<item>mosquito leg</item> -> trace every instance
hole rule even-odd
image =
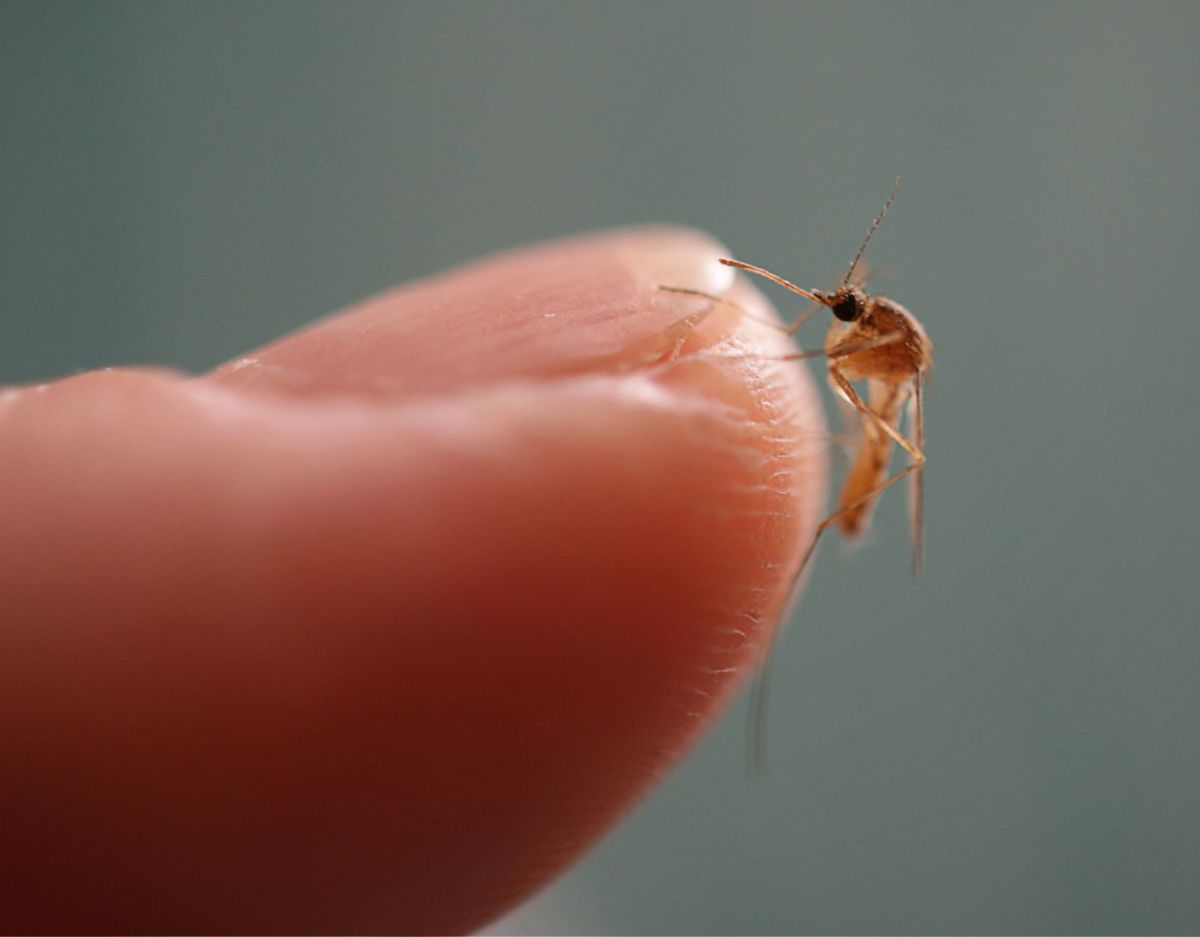
[[[665,364],[675,360],[679,355],[687,339],[695,330],[714,310],[719,305],[727,305],[748,316],[736,303],[706,292],[689,288],[665,286],[659,285],[658,289],[665,292],[670,292],[701,297],[710,300],[712,304],[700,311],[676,321],[666,328],[660,335],[667,347],[657,360],[656,364]]]
[[[705,298],[716,304],[726,306],[733,309],[749,320],[768,326],[777,330],[787,332],[790,327],[769,319],[756,316],[750,313],[740,305],[729,299],[696,289],[683,287],[665,286],[661,285],[656,288],[662,291]]]
[[[803,312],[787,326],[786,331],[788,335],[793,335],[814,315],[824,307],[820,304],[813,304]]]
[[[755,360],[772,361],[792,361],[823,357],[829,357],[831,361],[896,342],[903,338],[903,333],[893,332],[875,338],[843,345],[831,352],[821,349],[806,350],[785,355],[767,355],[739,354],[738,358],[751,358]]]
[[[924,472],[923,463],[913,471],[910,492],[910,532],[912,547],[913,575],[919,575],[923,567],[924,553]],[[913,395],[910,402],[910,418],[916,445],[923,453],[924,445],[924,420],[922,376],[918,375],[913,382]]]
[[[746,319],[782,332],[789,336],[794,335],[805,322],[822,307],[818,304],[807,310],[789,324],[785,324],[749,313],[744,307],[726,298],[704,291],[692,288],[661,285],[657,287],[661,291],[704,298],[717,305],[722,305],[733,309]],[[712,310],[708,310],[675,342],[675,347],[664,356],[663,361],[673,360],[677,355],[686,337]],[[791,356],[783,356],[773,360],[798,360],[802,358],[815,356],[824,352],[807,352]],[[849,353],[887,343],[875,339],[872,344],[849,348]]]
[[[799,360],[818,357],[829,357],[831,361],[890,344],[903,339],[903,332],[892,332],[874,338],[842,345],[831,352],[823,350],[810,350],[777,357],[769,360]]]
[[[821,522],[818,528],[818,534],[857,507],[908,475],[921,469],[925,462],[923,457],[899,470],[881,483],[853,500]]]
[[[776,636],[772,634],[763,650],[754,675],[749,699],[746,758],[747,771],[752,779],[759,780],[766,775],[766,718],[768,709],[771,666]],[[782,619],[776,623],[776,629],[782,628]]]
[[[836,511],[819,524],[813,538],[803,556],[792,584],[793,593],[811,559],[822,534],[842,517],[908,475],[921,469],[925,461],[923,455],[917,460],[895,473],[884,481]]]
[[[829,370],[829,377],[864,419],[893,439],[910,455],[913,462],[843,506],[819,524],[813,538],[803,556],[792,586],[793,591],[807,567],[823,532],[843,517],[901,479],[913,473],[920,474],[927,459],[920,448],[897,430],[892,425],[864,403],[835,365],[831,363]],[[917,435],[923,442],[923,422],[917,420]],[[915,406],[919,408],[919,401]]]
[[[829,377],[838,389],[860,414],[902,447],[917,464],[923,463],[925,458],[919,446],[911,441],[862,401],[850,383],[831,360],[829,368]]]

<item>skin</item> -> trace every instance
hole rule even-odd
[[[199,377],[154,370],[108,370],[0,393],[0,930],[7,932],[455,932],[481,927],[565,868],[674,764],[734,694],[777,615],[800,552],[822,514],[826,471],[819,399],[796,364],[763,360],[789,349],[772,329],[655,289],[676,282],[731,296],[758,315],[771,315],[764,301],[714,262],[722,247],[694,231],[665,228],[618,232],[520,250],[382,295]]]

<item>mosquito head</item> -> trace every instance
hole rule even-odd
[[[857,287],[841,286],[834,293],[814,292],[814,297],[820,302],[828,306],[835,317],[844,322],[853,322],[861,318],[867,309],[867,295]]]

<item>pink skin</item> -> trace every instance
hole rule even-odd
[[[736,294],[758,316],[771,311],[714,261],[722,247],[693,231],[665,228],[618,232],[525,249],[390,292],[197,378],[161,371],[112,369],[0,394],[0,930],[34,932],[438,932],[471,930],[507,909],[566,867],[672,765],[732,696],[776,617],[800,550],[820,518],[826,476],[819,399],[799,368],[745,356],[788,351],[774,332],[721,309],[692,332],[678,322],[707,304],[656,291],[661,282]]]

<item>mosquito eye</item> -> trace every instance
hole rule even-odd
[[[861,307],[857,297],[851,293],[846,295],[831,306],[831,311],[836,318],[842,321],[848,322],[853,321],[858,318],[861,312]]]

